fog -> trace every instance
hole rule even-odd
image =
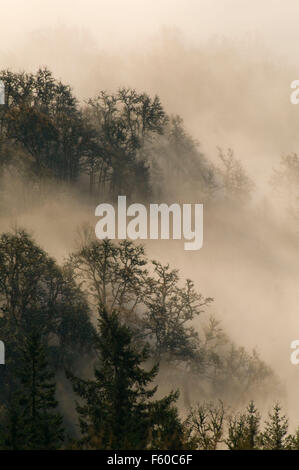
[[[251,205],[242,211],[226,207],[204,206],[204,247],[197,253],[184,251],[179,242],[147,242],[148,256],[170,263],[181,270],[182,276],[192,278],[203,294],[216,298],[209,312],[214,313],[235,342],[250,349],[256,348],[278,374],[286,390],[286,402],[292,423],[299,422],[299,408],[296,403],[299,368],[290,364],[290,342],[299,337],[298,306],[298,226],[274,197],[269,184],[270,177],[282,154],[296,152],[298,144],[299,107],[290,104],[290,83],[299,76],[296,60],[298,1],[271,1],[271,7],[262,7],[258,1],[232,0],[198,0],[126,1],[26,1],[14,0],[2,7],[2,15],[0,56],[1,66],[17,70],[35,71],[40,66],[48,66],[55,76],[72,85],[82,102],[103,89],[114,91],[120,86],[129,86],[151,94],[158,94],[167,112],[181,115],[189,132],[200,141],[202,152],[212,161],[216,162],[217,146],[232,148],[256,184],[255,195]],[[75,246],[78,227],[87,221],[95,226],[94,206],[70,188],[50,188],[45,190],[43,202],[31,205],[35,194],[25,181],[13,186],[6,178],[5,216],[1,220],[1,231],[17,224],[26,228],[60,263]],[[29,199],[27,205],[20,206],[25,193]],[[178,199],[184,197],[178,187]]]

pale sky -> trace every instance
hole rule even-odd
[[[299,0],[110,0],[11,0],[7,3],[2,0],[1,13],[2,18],[0,36],[2,44],[6,43],[33,30],[40,30],[61,25],[87,29],[103,48],[110,47],[119,48],[138,44],[165,28],[178,28],[187,40],[197,42],[215,35],[222,37],[237,38],[255,36],[262,40],[278,54],[287,55],[296,61],[299,41],[299,30],[298,26],[299,12]]]
[[[14,70],[36,71],[39,66],[48,66],[55,76],[74,87],[75,92],[82,100],[94,96],[101,89],[115,90],[120,86],[129,86],[159,95],[168,113],[180,114],[184,118],[187,128],[202,144],[203,151],[213,158],[216,146],[232,147],[257,178],[265,166],[266,175],[283,152],[297,152],[299,147],[298,127],[299,123],[299,107],[289,104],[290,83],[299,77],[299,0],[11,0],[7,2],[2,0],[0,38],[0,69],[8,67]],[[163,43],[161,31],[174,29],[180,36],[180,45]],[[228,49],[212,49],[216,37],[221,44],[227,40]],[[196,47],[179,48],[184,42]],[[235,45],[239,46],[237,54],[232,51]],[[155,49],[155,41],[161,42]]]

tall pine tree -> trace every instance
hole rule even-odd
[[[16,373],[17,378],[19,382],[19,388],[12,399],[11,404],[8,409],[6,428],[8,432],[5,439],[5,447],[10,448],[40,450],[51,450],[59,448],[63,442],[64,436],[62,425],[62,418],[56,409],[58,404],[55,398],[55,389],[54,374],[49,368],[46,357],[45,349],[38,334],[33,333],[24,340],[20,352],[21,363]]]
[[[281,450],[286,449],[288,440],[287,434],[288,430],[288,420],[286,416],[281,413],[281,406],[277,402],[273,407],[272,413],[269,413],[269,418],[266,422],[265,429],[262,435],[262,445],[264,450]]]
[[[148,371],[144,370],[141,365],[149,359],[148,347],[144,347],[140,352],[132,344],[132,334],[129,328],[121,323],[116,312],[108,314],[104,309],[100,313],[97,347],[99,354],[99,365],[94,369],[94,380],[84,380],[69,374],[74,390],[81,399],[77,406],[81,430],[83,437],[80,444],[83,448],[120,449],[143,449],[156,447],[163,448],[170,448],[181,447],[183,430],[177,414],[177,410],[173,405],[177,398],[177,393],[172,393],[161,400],[152,400],[158,387],[149,387],[159,371],[157,364]]]

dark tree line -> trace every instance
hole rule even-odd
[[[145,197],[147,195],[149,180],[149,170],[145,155],[141,153],[146,141],[150,140],[154,134],[161,134],[167,118],[158,97],[151,99],[146,93],[138,94],[135,90],[121,89],[114,95],[101,92],[98,97],[90,101],[84,107],[80,106],[70,87],[56,80],[47,69],[40,69],[36,74],[1,72],[0,77],[5,86],[5,104],[1,109],[1,140],[4,164],[7,151],[3,144],[22,148],[26,153],[27,163],[34,173],[39,175],[53,177],[70,182],[76,182],[81,174],[88,173],[90,192],[98,195],[105,194],[106,187],[112,197],[135,187],[143,187]]]
[[[263,420],[253,401],[250,402],[244,411],[238,412],[232,412],[220,402],[216,403],[211,402],[199,404],[192,408],[185,422],[185,431],[193,445],[193,448],[200,450],[214,450],[218,449],[241,450],[299,450],[298,429],[292,435],[288,431],[288,420],[279,403],[275,403],[272,408],[267,417]]]
[[[221,153],[222,168],[215,167],[199,150],[199,144],[185,131],[182,118],[167,115],[157,95],[153,97],[129,88],[121,88],[115,93],[100,92],[96,97],[83,104],[79,103],[70,87],[55,79],[49,69],[39,69],[35,74],[22,72],[17,73],[7,70],[0,72],[0,80],[5,84],[5,105],[0,106],[0,172],[12,166],[17,168],[31,178],[39,179],[52,178],[82,187],[93,197],[114,200],[123,193],[129,198],[147,200],[151,197],[158,198],[171,193],[171,187],[180,189],[183,195],[192,184],[193,190],[202,197],[210,198],[220,191],[235,199],[248,200],[252,186],[239,161],[229,154],[227,158]]]

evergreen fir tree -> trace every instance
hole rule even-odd
[[[281,414],[281,406],[277,402],[273,407],[273,412],[269,414],[269,419],[266,423],[265,430],[262,435],[261,441],[264,450],[282,450],[286,448],[287,442],[288,420],[286,416]]]
[[[0,450],[21,450],[24,448],[24,444],[26,437],[24,433],[24,423],[22,411],[18,400],[14,395],[9,402],[5,405],[1,407],[0,414]]]
[[[119,449],[143,449],[153,447],[159,444],[169,448],[181,445],[179,433],[182,427],[178,418],[176,409],[173,405],[177,398],[177,394],[172,393],[163,399],[158,401],[152,399],[158,387],[149,388],[151,383],[157,375],[158,369],[157,364],[147,372],[140,365],[149,359],[149,352],[146,346],[138,352],[132,343],[132,334],[129,328],[121,323],[115,312],[109,314],[103,309],[100,313],[98,342],[97,347],[100,356],[99,361],[99,366],[95,368],[95,380],[84,380],[69,374],[75,391],[81,399],[82,403],[77,403],[80,425],[83,436],[81,444],[84,448]]]
[[[44,347],[38,335],[39,334],[31,334],[24,342],[22,349],[22,355],[21,366],[17,372],[17,375],[20,381],[20,389],[17,394],[18,398],[18,403],[21,410],[21,418],[24,428],[24,441],[23,446],[27,449],[56,449],[60,447],[64,437],[62,425],[62,417],[56,410],[58,404],[55,398],[55,389],[54,374],[49,370]]]
[[[240,414],[229,418],[228,434],[228,438],[226,442],[230,450],[253,450],[259,448],[260,438],[259,425],[260,427],[260,415],[257,410],[255,406],[253,401],[251,401],[248,406],[245,413]]]
[[[257,449],[259,445],[259,431],[260,421],[261,417],[256,407],[255,406],[253,401],[251,401],[248,406],[247,409],[246,419],[247,431],[247,449],[252,450]]]

